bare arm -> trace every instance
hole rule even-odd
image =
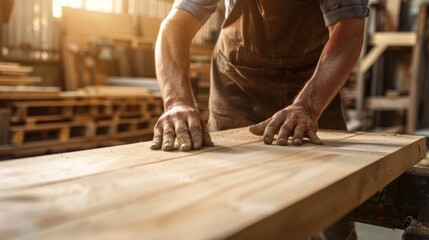
[[[213,145],[210,139],[207,128],[202,120],[195,103],[189,80],[190,46],[193,38],[203,23],[186,11],[178,9],[173,9],[162,23],[159,35],[156,43],[155,52],[156,72],[164,102],[165,111],[156,124],[154,130],[154,137],[152,149],[173,150],[175,138],[177,137],[180,150],[187,151],[194,149],[199,149],[203,145]]]
[[[155,48],[156,71],[162,94],[164,101],[164,105],[167,111],[176,104],[183,104],[191,107],[195,107],[194,98],[193,100],[190,84],[189,85],[190,46],[193,38],[197,32],[202,26],[201,22],[193,16],[185,11],[178,9],[173,9],[163,22],[158,37]]]
[[[314,74],[310,80],[306,85],[295,101],[295,104],[299,104],[305,106],[318,119],[324,110],[339,91],[346,81],[360,54],[362,45],[364,29],[364,18],[353,18],[344,20],[328,27],[330,38],[322,53],[317,67]]]
[[[317,130],[317,122],[322,113],[342,87],[351,71],[359,56],[361,50],[363,39],[365,18],[349,18],[332,25],[328,27],[330,37],[322,53],[315,71],[313,75],[292,104],[284,109],[276,113],[273,117],[250,128],[251,132],[258,135],[264,135],[264,143],[271,144],[276,133],[279,133],[277,141],[279,145],[286,145],[288,137],[293,136],[293,145],[301,145],[303,137],[306,136],[315,144],[323,144],[316,134]]]

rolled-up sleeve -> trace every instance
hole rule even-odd
[[[190,13],[196,17],[203,22],[206,22],[214,11],[215,11],[219,2],[219,0],[176,0],[173,6],[173,8],[180,9],[182,9]]]
[[[320,6],[323,13],[324,20],[326,26],[336,23],[344,19],[351,18],[360,17],[364,17],[368,16],[369,12],[368,4],[368,0],[320,0]]]

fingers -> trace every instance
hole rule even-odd
[[[180,119],[176,119],[173,121],[165,121],[162,123],[163,127],[160,127],[158,122],[154,129],[154,133],[153,142],[151,146],[151,150],[157,150],[161,149],[165,151],[170,151],[174,150],[174,145],[176,137],[179,145],[179,150],[184,151],[189,151],[193,149],[197,150],[204,146],[215,146],[211,139],[208,129],[205,123],[200,121],[195,118],[188,118],[188,123]]]
[[[214,143],[212,142],[210,134],[206,124],[202,121],[198,121],[198,120],[194,118],[189,118],[188,121],[189,130],[192,140],[192,148],[195,150],[201,149],[202,146],[206,146],[210,147],[214,146]]]
[[[286,146],[288,141],[288,139],[292,132],[293,128],[294,127],[289,124],[284,123],[280,129],[279,132],[277,139],[277,144],[281,146]]]
[[[174,129],[174,128],[170,123],[166,123],[164,124],[163,139],[162,150],[165,151],[172,151],[174,148],[175,137],[176,135]]]
[[[175,127],[176,131],[175,131],[179,146],[179,150],[182,151],[190,151],[192,148],[192,144],[187,125],[183,120],[179,119],[178,118],[175,122]]]
[[[199,121],[194,118],[188,117],[188,125],[189,131],[191,138],[192,144],[192,148],[195,150],[201,149],[203,140],[202,125],[201,127],[200,121]]]
[[[272,144],[272,142],[274,138],[274,135],[277,133],[279,126],[280,128],[281,122],[277,119],[270,118],[266,120],[257,124],[253,125],[249,127],[249,130],[252,134],[260,136],[264,136],[264,143],[267,144]]]
[[[304,106],[292,104],[273,115],[273,117],[250,127],[249,130],[256,135],[263,135],[265,144],[271,144],[276,134],[278,133],[277,140],[277,144],[282,146],[287,145],[289,136],[292,136],[292,144],[298,146],[303,145],[303,138],[306,137],[310,138],[311,143],[319,145],[323,144],[316,134],[318,122],[317,124],[318,119]]]
[[[157,150],[161,149],[162,145],[162,141],[163,139],[162,135],[163,133],[163,129],[155,125],[154,132],[153,142],[150,148],[152,150]]]
[[[308,130],[307,132],[307,136],[310,140],[311,143],[318,145],[323,145],[323,143],[321,139],[317,136],[314,130]]]
[[[213,147],[214,145],[214,144],[211,139],[207,125],[203,122],[202,125],[203,123],[203,144],[204,146]]]
[[[174,150],[176,138],[179,145],[179,150],[184,151],[189,151],[193,149],[201,149],[202,146],[214,146],[209,133],[207,127],[203,121],[199,112],[196,108],[184,105],[177,105],[162,114],[155,125],[153,142],[150,148],[153,150],[157,150],[161,149],[165,151],[170,151]]]
[[[255,135],[261,136],[263,135],[265,130],[267,126],[271,120],[271,118],[270,118],[266,120],[257,124],[250,126],[249,129],[250,132]]]
[[[284,120],[285,119],[273,118],[269,123],[265,129],[264,134],[264,143],[267,144],[272,144],[273,138],[274,140],[274,136],[278,131],[279,127],[280,127]]]
[[[298,146],[302,145],[302,142],[304,135],[306,129],[305,126],[300,124],[295,127],[293,137],[292,144],[296,146]]]

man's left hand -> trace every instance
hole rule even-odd
[[[323,143],[316,134],[318,126],[317,122],[317,118],[312,115],[310,111],[301,106],[295,105],[291,105],[279,111],[270,118],[258,124],[250,126],[249,130],[254,134],[259,136],[263,135],[264,143],[267,144],[272,144],[275,134],[278,134],[277,139],[277,144],[283,146],[287,145],[288,139],[291,135],[292,139],[292,144],[297,146],[302,145],[304,137],[308,137],[311,143],[318,145],[322,145]]]

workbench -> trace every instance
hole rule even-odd
[[[0,162],[0,239],[187,239],[308,239],[346,215],[424,158],[426,154],[426,141],[423,137],[319,130],[318,134],[325,144],[321,146],[306,143],[301,147],[291,146],[263,145],[261,137],[252,135],[246,128],[211,133],[216,146],[192,152],[166,152],[149,150],[151,142],[143,142],[134,144],[9,161]]]

